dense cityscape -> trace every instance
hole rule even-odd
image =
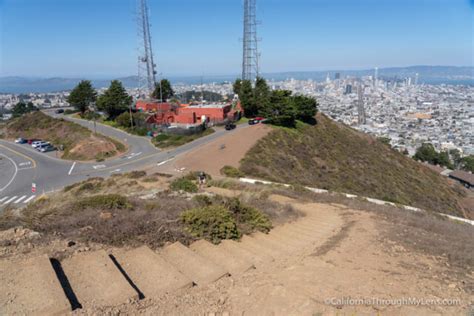
[[[387,80],[373,76],[358,78],[343,78],[337,73],[334,78],[328,78],[324,81],[287,79],[283,81],[270,80],[269,84],[272,89],[285,89],[297,94],[302,94],[315,97],[319,104],[319,110],[336,120],[375,136],[389,138],[393,147],[413,155],[418,147],[427,142],[432,144],[439,151],[457,149],[464,155],[474,154],[474,87],[461,85],[439,85],[417,84],[417,78],[408,78],[404,80]],[[4,94],[0,95],[0,108],[7,112],[20,100],[30,102],[41,108],[68,106],[67,100],[68,92],[55,92],[57,93]],[[179,95],[187,91],[194,91],[198,97],[203,90],[219,94],[225,98],[232,94],[232,83],[174,84],[175,93]],[[135,89],[127,89],[132,96],[136,94]]]

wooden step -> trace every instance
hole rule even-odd
[[[254,268],[253,264],[245,259],[235,255],[234,253],[230,252],[225,249],[221,249],[205,240],[200,240],[191,244],[189,248],[197,253],[203,257],[207,258],[211,261],[220,265],[227,269],[231,275],[239,275],[249,270],[250,269]]]
[[[73,290],[83,307],[98,306],[112,306],[121,304],[131,300],[138,299],[138,292],[134,290],[108,255],[103,249],[98,251],[79,253],[70,258],[63,261],[62,264],[63,269],[70,283]]]
[[[48,257],[46,255],[26,260],[13,262],[0,261],[0,315],[63,315],[71,312],[71,306],[65,294]]]
[[[217,246],[220,250],[229,252],[233,254],[235,256],[243,258],[248,261],[252,263],[256,268],[261,268],[265,261],[263,257],[256,254],[245,249],[239,245],[241,243],[231,240],[222,240],[220,244]]]
[[[193,281],[177,270],[174,266],[169,263],[159,255],[146,246],[127,251],[115,251],[113,255],[122,268],[141,293],[146,297],[156,297],[179,289],[192,287]]]
[[[274,244],[270,243],[263,243],[248,235],[244,235],[240,240],[239,245],[243,248],[249,251],[262,256],[265,261],[273,261],[277,256],[281,254],[281,251]]]
[[[180,243],[176,242],[163,248],[159,253],[168,262],[193,281],[197,285],[202,286],[213,282],[229,274],[229,272],[223,267],[199,255],[195,252],[186,247]]]
[[[265,234],[260,232],[256,232],[251,235],[252,239],[253,238],[257,241],[263,245],[268,245],[266,244],[272,245],[273,248],[277,249],[281,253],[289,254],[290,253],[294,250],[294,246],[290,245],[286,243],[283,243],[279,240],[274,239],[270,238],[268,234]]]

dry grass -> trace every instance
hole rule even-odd
[[[95,135],[88,129],[72,122],[67,121],[63,119],[55,119],[41,112],[32,112],[16,119],[9,123],[6,127],[6,137],[11,138],[16,138],[20,137],[27,138],[39,138],[47,140],[57,147],[62,146],[64,150],[62,154],[62,159],[79,160],[102,160],[113,156],[119,153],[125,152],[127,148],[121,143],[113,139],[100,135]]]
[[[392,149],[373,138],[333,121],[322,115],[318,115],[318,124],[314,126],[299,124],[296,129],[278,128],[262,139],[250,150],[241,162],[241,170],[255,177],[277,182],[303,185],[340,192],[344,192],[376,198],[397,203],[416,206],[420,208],[463,216],[463,209],[460,205],[460,201],[465,195],[465,191],[460,186],[451,186],[445,178],[422,165]]]

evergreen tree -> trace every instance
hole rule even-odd
[[[23,102],[19,102],[13,107],[12,112],[12,116],[15,117],[19,117],[25,114],[33,111],[37,111],[38,109],[32,102],[28,102],[28,104],[26,104]]]
[[[86,112],[89,106],[96,101],[97,94],[92,86],[91,81],[83,80],[72,90],[67,100],[74,108],[82,113]]]
[[[267,84],[266,80],[260,77],[257,77],[255,86],[254,91],[254,104],[257,114],[259,115],[267,110],[270,105],[270,98],[271,94],[269,86]]]
[[[254,117],[258,114],[258,110],[256,106],[254,97],[254,93],[251,82],[248,80],[245,80],[241,81],[239,96],[241,102],[242,108],[243,106],[245,116],[250,118]]]
[[[172,88],[170,81],[167,79],[161,79],[161,84],[159,83],[155,84],[155,88],[152,94],[152,98],[160,100],[164,102],[174,96],[175,94],[174,90]],[[162,88],[162,92],[160,91]]]
[[[110,87],[106,90],[104,94],[99,96],[97,99],[97,107],[98,109],[107,113],[109,119],[115,119],[119,115],[129,109],[132,103],[132,97],[128,95],[121,82],[117,80],[111,82]]]

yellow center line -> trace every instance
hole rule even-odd
[[[36,161],[32,158],[15,150],[1,144],[0,143],[0,147],[6,148],[5,149],[10,151],[31,161],[33,165],[33,168],[36,168]]]

